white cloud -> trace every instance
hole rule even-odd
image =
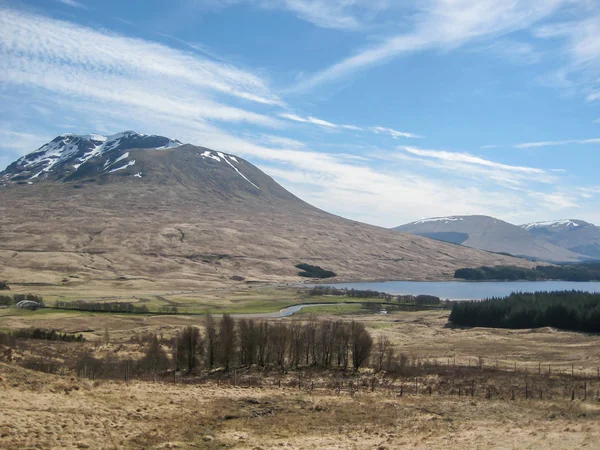
[[[224,99],[231,98],[266,105],[281,105],[281,101],[260,78],[226,64],[212,61],[194,54],[178,51],[160,44],[98,31],[66,22],[6,9],[0,9],[0,56],[3,61],[3,81],[40,87],[57,92],[64,90],[88,91],[94,96],[100,94],[99,89],[91,93],[92,87],[110,84],[118,88],[120,83],[138,87],[137,92],[162,92],[165,87],[177,94],[198,93],[214,96],[219,95]],[[254,120],[258,116],[250,114],[248,120]],[[237,111],[234,116],[240,117],[243,112]],[[111,97],[110,91],[101,94]],[[180,99],[185,99],[187,95],[180,95]]]
[[[572,140],[550,141],[528,142],[524,143],[520,143],[513,146],[513,148],[523,149],[530,148],[536,148],[552,146],[558,146],[574,144],[582,145],[595,144],[600,144],[600,138],[593,138],[591,139],[578,139]]]
[[[295,122],[312,124],[332,129],[343,129],[353,131],[363,131],[367,130],[377,134],[387,134],[395,139],[400,138],[422,138],[422,136],[412,133],[404,132],[389,128],[378,126],[366,128],[353,125],[337,124],[321,119],[312,116],[304,117],[291,113],[280,113],[279,117]]]
[[[318,85],[342,78],[352,73],[387,61],[402,54],[428,49],[452,49],[473,41],[508,34],[515,31],[525,29],[555,12],[555,11],[568,0],[509,0],[500,2],[496,0],[424,0],[419,3],[412,32],[389,37],[378,44],[363,50],[333,65],[302,80],[296,85],[295,90],[300,91],[310,90]]]
[[[396,139],[400,137],[407,138],[422,138],[423,136],[411,133],[399,131],[394,129],[382,127],[381,126],[377,126],[370,129],[377,134],[388,134]]]

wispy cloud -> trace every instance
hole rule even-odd
[[[79,2],[74,0],[56,0],[57,2],[74,8],[78,8],[82,9],[86,8],[86,6]]]
[[[172,108],[172,113],[191,114],[210,120],[237,121],[276,125],[277,121],[264,115],[226,104],[229,99],[270,106],[281,105],[281,101],[259,77],[226,64],[219,63],[155,43],[94,30],[67,22],[0,8],[0,56],[3,62],[3,69],[0,73],[0,82],[43,89],[60,94],[81,96],[109,102],[129,103],[150,108]]]
[[[551,171],[539,168],[504,164],[467,153],[425,149],[403,146],[397,148],[403,152],[392,155],[395,159],[408,162],[417,167],[433,169],[442,173],[444,177],[461,178],[480,181],[485,180],[497,186],[501,186],[516,191],[523,191],[524,186],[530,186],[535,183],[543,186],[559,182],[558,174]]]
[[[244,2],[266,9],[281,9],[289,11],[294,14],[300,19],[309,22],[318,27],[353,31],[363,29],[379,14],[390,9],[395,4],[389,0],[213,0],[208,3],[213,6],[224,6],[233,5]],[[202,1],[202,5],[206,6],[206,2]]]
[[[342,126],[340,126],[324,120],[309,116],[310,117],[302,117],[295,114],[289,113],[282,113],[278,116],[296,122],[305,123],[309,123],[330,128],[338,128]]]
[[[541,174],[545,173],[545,170],[536,168],[508,165],[488,160],[466,153],[462,153],[434,150],[428,150],[405,146],[399,148],[413,155],[431,158],[446,161],[457,162],[495,168],[506,170],[531,174]]]
[[[310,90],[318,85],[336,80],[355,72],[387,61],[400,55],[433,48],[450,49],[459,47],[467,43],[495,36],[503,35],[526,28],[551,15],[568,0],[550,0],[542,2],[533,0],[515,0],[500,2],[496,0],[425,0],[419,3],[412,32],[389,37],[378,44],[363,50],[303,79],[296,85],[295,90],[300,91]]]
[[[579,92],[588,102],[600,101],[600,9],[597,2],[588,2],[582,1],[578,3],[587,9],[584,19],[573,19],[540,26],[534,30],[534,35],[541,39],[547,40],[552,39],[556,49],[554,53],[561,66],[548,76],[555,81],[558,87]]]
[[[369,128],[375,133],[378,134],[387,134],[391,136],[396,139],[401,137],[404,138],[420,138],[424,137],[413,133],[404,132],[389,128],[378,126]]]
[[[422,138],[422,136],[412,133],[400,131],[390,128],[378,126],[370,127],[362,127],[354,125],[342,124],[338,124],[314,117],[310,116],[304,117],[291,113],[280,113],[279,117],[292,121],[302,123],[311,124],[331,129],[341,129],[353,131],[369,131],[376,134],[383,134],[391,136],[395,139],[400,138]]]
[[[538,148],[552,146],[559,146],[575,144],[579,145],[600,144],[600,138],[594,138],[590,139],[576,139],[572,140],[550,141],[527,142],[514,145],[513,148],[521,149],[532,148]]]

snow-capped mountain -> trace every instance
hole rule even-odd
[[[545,240],[553,244],[587,256],[596,259],[600,259],[600,227],[582,220],[570,219],[563,220],[532,223],[521,225],[522,228],[527,230],[535,236]]]
[[[180,141],[161,136],[143,134],[132,131],[127,131],[108,136],[104,136],[96,134],[85,135],[65,134],[59,136],[33,152],[17,160],[0,174],[0,180],[7,182],[34,182],[47,179],[63,179],[84,168],[88,164],[93,164],[100,160],[104,160],[103,172],[109,173],[133,166],[135,161],[128,159],[129,155],[127,151],[133,149],[165,149],[177,147],[183,145]]]
[[[108,137],[64,135],[17,161],[0,175],[0,278],[16,282],[45,281],[52,283],[98,283],[114,288],[130,282],[154,292],[183,288],[198,289],[230,283],[241,276],[254,280],[294,281],[297,276],[299,262],[313,263],[334,271],[346,279],[448,279],[457,268],[485,265],[514,265],[530,267],[529,262],[363,224],[326,213],[299,199],[250,162],[238,156],[157,136],[145,136],[130,132]]]
[[[566,249],[532,233],[525,227],[520,227],[492,217],[472,215],[473,216],[458,216],[427,218],[395,228],[396,230],[453,243],[495,252],[507,253],[532,259],[556,262],[567,262],[583,260],[584,256],[573,250]]]

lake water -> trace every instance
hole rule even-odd
[[[430,295],[437,296],[442,299],[459,300],[465,300],[469,299],[478,300],[493,297],[503,297],[515,292],[555,291],[560,290],[576,290],[596,293],[600,293],[600,282],[539,281],[488,281],[484,282],[466,281],[432,282],[402,281],[389,281],[385,282],[343,283],[328,285],[338,288],[342,288],[362,290],[372,290],[397,295]]]

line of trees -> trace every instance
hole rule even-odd
[[[236,322],[230,315],[225,314],[218,322],[210,315],[206,315],[204,333],[198,327],[188,326],[178,333],[174,347],[174,359],[178,369],[190,372],[203,366],[209,370],[219,367],[227,371],[235,367],[274,366],[282,370],[299,367],[301,365],[315,365],[325,368],[338,367],[344,369],[351,367],[356,371],[367,362],[373,346],[373,339],[362,323],[354,321],[350,322],[311,319],[306,322],[281,322],[255,321],[251,319],[241,319]]]
[[[441,299],[439,297],[430,295],[393,295],[388,293],[371,290],[350,289],[344,288],[338,288],[331,286],[314,286],[306,291],[309,296],[343,296],[351,298],[357,298],[380,299],[386,302],[395,301],[399,303],[418,305],[438,305],[442,303]]]
[[[539,265],[534,269],[530,269],[511,266],[502,266],[492,267],[484,266],[476,268],[469,268],[457,269],[453,278],[477,281],[490,280],[507,280],[511,281],[522,280],[534,281],[547,280],[586,281],[600,281],[600,266],[589,264],[580,264],[578,265],[548,266]]]
[[[33,339],[53,341],[74,342],[85,342],[85,339],[82,334],[77,334],[62,332],[53,329],[31,328],[24,328],[6,332],[0,332],[0,344],[4,345],[13,341],[16,339]]]
[[[459,302],[455,303],[449,318],[450,322],[459,325],[484,327],[521,329],[526,328],[553,327],[566,330],[590,332],[600,332],[600,294],[595,294],[578,291],[557,291],[553,292],[514,293],[504,298],[493,298],[485,301]]]
[[[84,311],[99,312],[124,313],[131,313],[142,314],[149,313],[149,308],[145,305],[138,306],[128,302],[101,302],[73,301],[68,301],[56,300],[56,308],[63,309],[71,309]]]

